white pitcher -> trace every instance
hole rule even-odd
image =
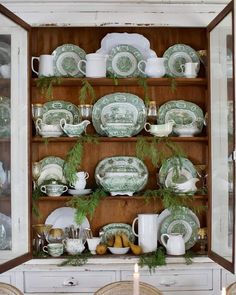
[[[76,174],[76,178],[74,182],[70,184],[73,187],[77,190],[81,190],[85,189],[86,183],[86,178],[87,180],[89,176],[88,172],[82,171],[81,172],[77,172]]]
[[[40,57],[32,57],[31,61],[31,65],[32,71],[38,75],[39,76],[52,76],[54,75],[53,58],[54,58],[53,55],[49,55],[45,54],[43,55],[38,56]],[[34,60],[37,60],[39,64],[39,68],[38,73],[34,68]]]
[[[138,237],[138,242],[142,249],[144,253],[152,252],[156,250],[157,248],[157,243],[158,239],[157,235],[158,229],[158,214],[138,214],[138,218],[137,216],[133,221],[132,226],[132,230],[135,236]],[[137,222],[138,220],[138,234],[136,233],[134,228],[136,220]]]
[[[172,233],[170,234],[162,234],[161,236],[161,240],[162,244],[165,246],[168,255],[184,255],[185,253],[185,243],[181,233]],[[167,238],[167,242],[166,243],[165,238]]]
[[[165,72],[164,62],[166,58],[165,58],[151,57],[153,58],[148,58],[147,61],[143,60],[139,61],[138,66],[139,71],[149,77],[157,78],[162,77],[165,75],[166,71]],[[142,66],[142,64],[145,64],[145,71],[143,71]]]
[[[78,68],[81,73],[82,73],[87,77],[95,78],[99,78],[106,77],[106,65],[107,55],[96,53],[86,54],[86,60],[79,60],[78,64]],[[82,66],[83,62],[86,66],[86,70],[84,71],[82,68]]]

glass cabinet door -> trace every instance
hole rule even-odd
[[[234,231],[235,209],[235,127],[234,110],[235,106],[234,95],[233,46],[234,39],[232,26],[233,22],[233,3],[230,3],[222,13],[209,27],[209,31],[210,55],[209,59],[210,89],[210,142],[210,167],[211,177],[209,185],[211,196],[210,202],[211,212],[211,221],[210,256],[212,258],[230,271],[234,271]]]
[[[7,269],[11,260],[11,267],[24,260],[29,254],[29,250],[30,244],[28,231],[29,225],[29,187],[28,183],[29,175],[28,126],[29,93],[28,88],[28,34],[27,25],[24,26],[17,24],[17,17],[13,16],[15,20],[11,19],[11,15],[4,7],[0,6],[0,272]],[[3,15],[6,11],[7,16]]]

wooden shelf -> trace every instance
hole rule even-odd
[[[10,87],[10,84],[11,80],[9,79],[0,78],[0,88],[6,88]]]
[[[4,138],[0,138],[0,143],[2,142],[6,143],[4,142],[9,143],[10,143],[10,138],[8,137]]]
[[[38,143],[38,142],[42,142],[44,143],[47,139],[48,143],[53,142],[74,142],[78,141],[79,137],[58,137],[44,138],[37,136],[36,136],[32,138],[32,141]],[[176,142],[208,142],[208,137],[206,136],[196,136],[194,137],[168,137],[169,140]],[[96,139],[101,142],[136,142],[139,137],[126,137],[122,138],[112,137],[93,137]],[[144,136],[146,140],[151,142],[153,138],[154,137],[148,136]]]
[[[175,82],[177,86],[191,86],[195,85],[200,86],[206,86],[207,82],[206,78],[173,78],[173,79],[169,78],[147,78],[146,80],[148,85],[151,86],[170,86],[173,80],[174,79]],[[139,79],[137,78],[120,78],[116,81],[118,81],[118,85],[115,85],[115,81],[111,78],[85,78],[91,85],[96,86],[138,86],[138,83]],[[62,78],[61,83],[57,84],[54,84],[54,87],[67,86],[81,86],[82,84],[83,79],[79,78]],[[32,78],[31,83],[32,87],[37,85],[38,78]]]

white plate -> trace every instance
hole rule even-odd
[[[75,222],[74,217],[75,213],[75,209],[74,208],[66,207],[62,207],[54,210],[47,218],[45,222],[45,224],[52,224],[53,226],[53,228],[60,228],[64,229],[65,227],[69,227],[72,225],[73,225],[77,228],[80,226]],[[85,216],[84,220],[81,225],[82,228],[90,228],[90,225],[88,220]]]
[[[74,189],[68,189],[68,193],[72,195],[87,195],[91,193],[92,191],[92,189],[84,189],[80,190]]]
[[[2,227],[0,230],[0,250],[10,250],[11,248],[11,241],[12,237],[11,228],[12,230],[11,218],[8,216],[4,214],[0,213],[0,225],[2,225]]]
[[[129,45],[133,46],[139,50],[145,60],[152,57],[157,57],[156,53],[152,50],[150,48],[150,44],[149,40],[142,35],[141,34],[133,33],[109,33],[102,39],[101,44],[101,48],[97,50],[97,53],[109,54],[112,48],[118,45],[126,44]]]

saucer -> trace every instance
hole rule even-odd
[[[92,191],[92,189],[84,189],[80,190],[76,189],[68,189],[68,193],[72,195],[87,195],[91,193]]]

